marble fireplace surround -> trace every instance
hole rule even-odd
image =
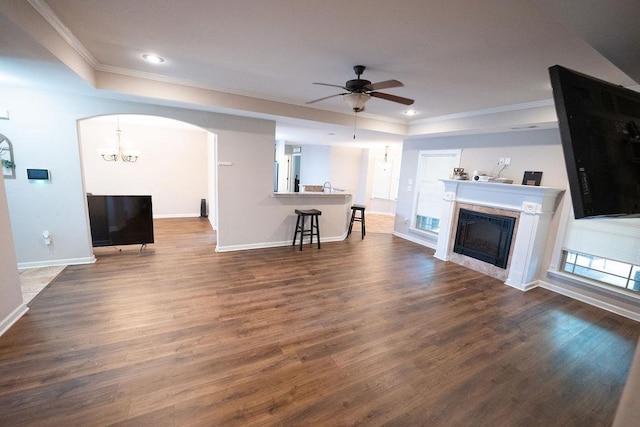
[[[501,280],[505,280],[505,284],[524,291],[537,286],[536,275],[543,253],[552,217],[565,190],[557,188],[456,180],[442,180],[445,187],[444,199],[447,205],[440,220],[440,228],[435,257],[442,260],[455,262]],[[507,268],[503,269],[481,261],[453,252],[453,243],[456,233],[458,213],[460,208],[481,212],[515,217],[516,221]]]

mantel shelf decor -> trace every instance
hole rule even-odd
[[[13,148],[12,144],[8,138],[2,134],[0,134],[0,161],[2,169],[3,177],[6,179],[15,179],[15,164],[14,159]]]

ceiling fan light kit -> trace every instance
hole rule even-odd
[[[412,105],[415,100],[407,98],[376,91],[378,90],[399,87],[403,87],[402,83],[396,80],[388,80],[376,83],[372,83],[368,80],[360,78],[366,67],[362,65],[356,65],[353,68],[358,78],[347,81],[344,86],[325,83],[313,83],[319,85],[336,87],[347,91],[307,102],[308,105],[314,103],[338,96],[342,96],[345,101],[351,108],[356,113],[364,110],[364,106],[368,100],[372,97],[378,98],[406,105]]]
[[[365,93],[350,93],[343,96],[343,98],[345,101],[351,108],[354,112],[360,112],[364,110],[364,106],[371,96]]]

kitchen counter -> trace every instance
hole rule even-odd
[[[321,242],[339,241],[345,239],[350,218],[352,199],[352,194],[343,192],[277,192],[272,194],[271,198],[274,204],[279,205],[283,221],[283,237],[288,239],[293,235],[297,218],[294,212],[297,209],[319,209],[322,213],[319,218]]]
[[[341,192],[281,192],[276,192],[272,194],[272,197],[281,198],[295,198],[300,197],[304,198],[313,197],[329,197],[350,198],[352,194]]]

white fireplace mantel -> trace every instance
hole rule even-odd
[[[445,187],[444,199],[447,204],[440,220],[440,230],[435,257],[448,262],[451,251],[452,237],[455,233],[456,226],[453,222],[457,203],[514,211],[520,213],[509,269],[505,284],[523,290],[527,290],[536,286],[536,273],[542,257],[552,217],[565,190],[557,188],[459,180],[442,180]]]

